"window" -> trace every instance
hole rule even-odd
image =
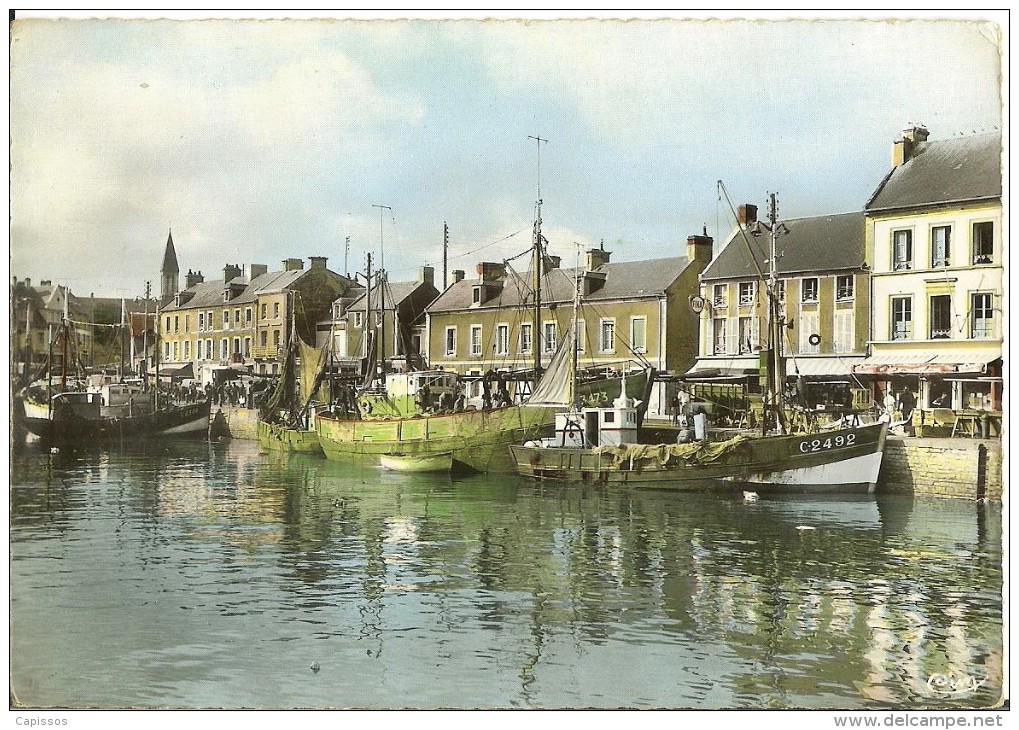
[[[816,303],[818,300],[818,278],[804,278],[801,283],[801,302],[806,303]]]
[[[273,307],[273,317],[277,319],[280,317],[280,302],[274,302]]]
[[[233,340],[233,347],[232,354],[236,355],[240,354],[240,338],[235,337]]]
[[[190,325],[190,315],[185,313],[184,318],[184,332],[186,333],[190,331],[189,327]]]
[[[836,312],[834,316],[834,337],[833,348],[835,353],[839,354],[852,353],[855,347],[855,319],[853,311],[844,311],[842,312]]]
[[[600,337],[599,348],[600,352],[614,352],[615,348],[614,327],[614,320],[610,320],[602,319],[600,325]]]
[[[260,315],[261,319],[266,319],[267,317],[267,303],[262,303],[261,306]]]
[[[909,297],[892,297],[891,302],[892,323],[891,340],[907,340],[912,338],[912,299]]]
[[[175,333],[179,332],[179,316],[174,316],[173,319],[173,330]]]
[[[587,352],[587,339],[586,321],[583,319],[578,319],[577,328],[577,335],[576,340],[578,352]]]
[[[252,309],[249,307],[245,309],[245,323],[250,326],[252,319]]]
[[[228,350],[229,346],[229,340],[223,337],[220,341],[220,360],[227,360],[229,352]]]
[[[171,345],[169,341],[164,344],[164,360],[170,361]]]
[[[244,337],[244,345],[243,354],[245,358],[250,358],[251,354],[251,347],[252,341],[251,337]]]
[[[544,353],[552,353],[555,351],[557,343],[556,330],[556,326],[554,322],[544,322],[542,331],[543,341],[542,345]]]
[[[189,340],[184,342],[183,347],[183,358],[186,362],[186,360],[190,360],[191,350],[191,344]]]
[[[972,238],[973,260],[973,264],[988,264],[993,263],[993,222],[978,222],[973,224],[972,231]]]
[[[977,293],[971,295],[971,339],[990,338],[994,336],[994,323],[992,303],[992,293]]]
[[[908,270],[912,268],[912,230],[898,230],[892,232],[892,269],[895,271],[904,270]]]
[[[262,347],[266,347],[268,340],[268,330],[262,330],[259,334],[259,345]]]
[[[820,343],[817,337],[813,338],[817,344],[811,344],[811,336],[819,334],[818,329],[818,314],[801,314],[799,320],[799,352],[802,354],[820,354]]]
[[[931,268],[946,267],[950,265],[950,250],[951,226],[936,226],[931,229]]]
[[[171,320],[170,316],[166,316],[165,321],[165,325],[164,330],[167,334],[168,333],[170,332],[171,324]]]
[[[646,317],[635,317],[631,318],[630,329],[630,344],[634,352],[643,353],[647,353],[647,339],[646,335],[647,327]]]
[[[482,353],[482,325],[471,325],[470,330],[470,355],[475,356],[480,356]]]
[[[738,350],[739,354],[748,354],[753,352],[753,318],[749,317],[740,317],[738,323],[739,336],[738,345]]]
[[[715,284],[713,288],[712,306],[717,307],[727,307],[727,284]]]
[[[364,322],[364,312],[360,311],[354,311],[354,327],[359,328],[363,328]]]
[[[739,306],[752,306],[754,302],[755,289],[754,282],[741,282],[739,285]]]
[[[930,297],[930,339],[947,339],[951,338],[951,295],[935,295]]]
[[[726,354],[726,318],[717,318],[713,320],[713,354]]]
[[[224,310],[222,313],[222,329],[229,329],[230,319],[230,314],[228,310]]]
[[[455,356],[457,349],[456,326],[448,326],[445,329],[444,343],[445,341],[445,356]]]
[[[482,300],[482,288],[479,286],[474,286],[472,292],[472,303],[476,305],[480,304]]]
[[[850,275],[836,277],[836,301],[850,301],[854,299],[854,276]]]
[[[497,355],[508,355],[509,347],[509,328],[507,324],[499,324],[496,326],[495,337],[495,349]]]
[[[204,328],[204,313],[198,313],[198,330],[203,332]]]
[[[209,361],[214,359],[214,348],[212,339],[207,339],[205,348],[206,352],[206,357]]]
[[[213,311],[208,311],[206,314],[206,325],[208,330],[210,331],[214,329]]]
[[[241,320],[241,310],[239,309],[235,309],[234,312],[234,321],[235,325],[239,325]]]
[[[529,354],[532,352],[533,342],[532,324],[521,324],[520,331],[520,339],[519,350],[521,354]]]

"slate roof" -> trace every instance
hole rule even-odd
[[[390,311],[395,309],[396,304],[401,303],[409,297],[420,287],[424,286],[423,281],[404,281],[400,282],[388,282],[385,291],[385,310]],[[361,293],[346,309],[351,311],[365,308],[365,293]],[[372,302],[377,302],[378,291],[379,285],[372,288]]]
[[[865,221],[863,212],[848,213],[795,219],[780,221],[789,232],[779,236],[776,244],[778,256],[778,273],[787,275],[806,272],[857,269],[861,268],[865,260]],[[758,273],[742,235],[738,230],[703,272],[702,280],[758,278]],[[762,228],[760,236],[748,235],[753,254],[761,271],[767,274],[768,268],[766,261],[770,244],[769,233]]]
[[[248,304],[255,302],[259,294],[274,293],[283,291],[311,269],[300,269],[291,271],[269,272],[256,277],[249,283],[246,277],[235,277],[230,283],[245,285],[244,291],[229,301],[230,306]],[[227,284],[223,279],[195,284],[184,291],[193,292],[193,296],[181,306],[176,306],[172,301],[159,311],[167,311],[219,306],[223,304],[223,292]]]
[[[161,268],[161,272],[166,273],[179,273],[179,268],[175,251],[172,239],[172,231],[168,234],[168,239]]]
[[[1001,165],[1002,141],[1000,131],[921,143],[907,162],[893,169],[877,189],[865,207],[868,212],[999,198],[1002,193]]]
[[[685,256],[630,262],[608,263],[599,266],[594,272],[606,274],[604,286],[584,298],[585,303],[628,298],[654,297],[663,295],[688,266],[689,261]],[[523,306],[533,301],[529,296],[532,285],[530,275],[509,273],[495,282],[503,287],[501,292],[476,308],[493,308]],[[580,269],[557,269],[548,272],[542,280],[542,303],[571,303],[574,297],[576,276]],[[472,308],[474,287],[481,282],[477,279],[465,279],[448,287],[426,310],[431,313],[466,310]]]

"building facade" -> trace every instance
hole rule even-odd
[[[867,245],[873,252],[870,356],[854,370],[872,380],[878,393],[911,391],[921,418],[925,410],[950,409],[956,413],[978,411],[997,414],[1001,412],[1004,279],[1001,189],[1001,136],[998,132],[931,141],[927,129],[916,127],[907,129],[892,148],[892,168],[866,205]]]
[[[611,253],[603,248],[588,250],[583,267],[563,269],[555,257],[545,257],[541,282],[541,301],[536,324],[533,286],[528,275],[518,275],[502,263],[478,263],[477,278],[467,279],[455,271],[454,283],[427,308],[428,363],[433,367],[453,370],[462,375],[479,376],[489,371],[520,374],[519,397],[530,391],[523,384],[550,360],[573,317],[573,304],[578,283],[581,289],[578,317],[578,367],[589,371],[620,372],[649,364],[661,371],[685,371],[696,355],[697,321],[688,306],[688,297],[696,291],[698,276],[711,259],[712,238],[692,235],[687,241],[686,256],[623,263],[610,263]],[[665,412],[665,390],[656,390],[648,407],[651,413]]]
[[[171,374],[211,382],[216,371],[227,370],[270,376],[279,372],[285,348],[293,331],[307,343],[315,343],[317,322],[328,316],[333,300],[358,288],[355,283],[326,268],[326,257],[311,257],[308,269],[300,258],[285,259],[283,271],[269,272],[266,265],[226,265],[222,280],[206,282],[200,272],[189,272],[185,288],[177,293],[171,302],[160,309],[158,319],[161,374]]]
[[[434,283],[434,268],[427,266],[422,268],[419,277],[413,281],[393,282],[383,281],[372,286],[369,293],[362,289],[353,290],[333,302],[330,320],[319,323],[317,343],[321,346],[329,343],[334,360],[344,371],[360,373],[369,359],[376,363],[385,362],[386,371],[423,367],[427,348],[425,344],[425,313],[428,306],[439,294]]]

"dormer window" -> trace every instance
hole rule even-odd
[[[472,292],[472,301],[473,305],[480,305],[483,300],[483,289],[481,285],[477,286],[474,286]]]

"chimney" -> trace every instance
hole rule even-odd
[[[304,267],[302,258],[289,258],[282,261],[284,267],[284,271],[286,272],[302,270]]]
[[[706,235],[692,235],[687,237],[686,250],[686,255],[689,262],[700,261],[709,262],[713,254],[713,238]],[[744,206],[740,206],[739,213],[743,213]],[[754,210],[754,214],[756,217],[756,210]],[[746,206],[752,208],[755,206]]]
[[[249,274],[249,281],[253,280],[258,277],[264,275],[268,272],[268,267],[264,264],[248,264]]]
[[[476,271],[482,281],[486,282],[495,281],[505,275],[505,264],[490,262],[482,262],[477,264]]]
[[[309,259],[311,269],[326,268],[327,257],[317,256],[310,256]]]
[[[757,206],[752,204],[743,204],[738,207],[737,212],[737,220],[739,225],[744,228],[757,222]]]
[[[592,248],[586,252],[585,267],[585,271],[592,271],[609,262],[611,254],[611,252],[604,250],[604,243],[597,249]]]
[[[421,268],[420,280],[421,282],[428,285],[434,285],[434,268],[430,266],[425,266]]]
[[[190,288],[200,283],[204,283],[204,277],[201,272],[202,271],[192,272],[189,268],[186,278],[186,288]]]
[[[242,272],[242,268],[240,266],[232,264],[227,264],[224,268],[224,282],[227,283],[236,278],[241,276]]]
[[[455,270],[452,272],[453,280],[453,284],[457,283],[464,280],[465,276],[465,270]]]
[[[926,141],[929,136],[929,131],[925,128],[921,126],[914,126],[904,130],[901,139],[893,143],[892,156],[892,164],[894,168],[904,164],[914,157],[916,150],[920,144]]]

